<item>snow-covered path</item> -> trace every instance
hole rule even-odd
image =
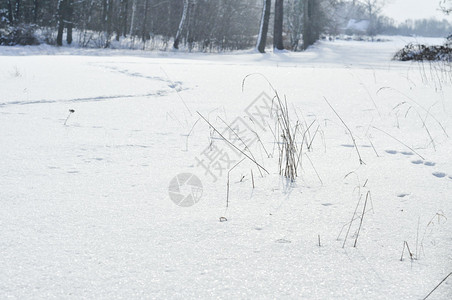
[[[383,43],[326,41],[304,53],[258,53],[210,54],[157,53],[25,47],[0,48],[0,298],[206,298],[417,299],[425,297],[452,269],[452,141],[452,85],[443,80],[439,71],[426,66],[390,61],[391,55],[407,41],[397,40]],[[274,96],[264,77],[284,96],[299,120],[318,129],[310,151],[304,158],[303,170],[295,184],[289,184],[278,175],[276,146],[269,131],[261,130],[263,143],[271,158],[256,144],[253,152],[271,174],[261,177],[254,165],[247,162],[231,171],[229,205],[226,210],[227,171],[218,174],[215,182],[195,160],[223,142],[198,115],[197,110],[219,129],[239,118],[246,121],[247,109],[262,92]],[[201,179],[204,191],[198,203],[190,207],[176,206],[167,191],[170,181],[179,173],[193,173]],[[356,249],[353,245],[360,220],[354,221],[344,248],[346,231],[361,195],[358,211],[360,216],[367,194],[370,194]],[[432,294],[431,299],[449,299],[452,295],[452,282],[450,278]],[[359,151],[365,163],[361,166],[349,133],[324,99],[329,101],[354,134]],[[416,257],[411,261],[405,248],[404,261],[399,261],[405,240]],[[252,188],[251,168],[254,172],[255,189]],[[75,110],[64,125],[70,109]]]

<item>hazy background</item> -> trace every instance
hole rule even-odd
[[[447,16],[439,10],[439,0],[387,0],[382,13],[398,22],[402,22],[408,19],[421,19],[433,17],[440,19],[444,18],[451,22],[451,16]]]

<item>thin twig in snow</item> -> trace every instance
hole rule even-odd
[[[448,274],[434,289],[424,298],[422,299],[424,300],[428,298],[444,281],[446,281],[448,277],[452,275],[452,272]]]
[[[337,112],[325,97],[324,98],[324,99],[327,103],[329,106],[340,120],[350,134],[354,145],[359,158],[359,161],[360,165],[365,164],[361,157],[360,153],[356,144],[356,142],[352,132],[345,122],[344,121],[339,115]]]
[[[201,116],[202,119],[225,141],[245,156],[268,174],[270,173],[262,166],[256,161],[249,156],[243,151],[237,147],[232,143],[225,138],[207,119],[201,114],[198,112],[197,112],[199,116]]]

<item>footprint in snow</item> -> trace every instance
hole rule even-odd
[[[447,175],[445,173],[441,172],[433,172],[432,175],[438,178],[443,178]]]
[[[411,194],[405,193],[401,193],[397,195],[397,197],[402,198],[403,198],[410,195]]]
[[[393,150],[389,149],[391,150],[386,150],[384,151],[390,154],[395,154],[399,153],[406,156],[410,156],[414,155],[414,153],[409,151],[403,151],[399,152],[395,150]]]
[[[403,152],[399,152],[402,154],[407,156],[411,156],[415,154],[413,152],[405,151]]]
[[[418,159],[419,160],[412,160],[411,163],[417,165],[424,165],[429,167],[433,167],[436,166],[436,163],[431,161],[426,161]],[[443,172],[441,172],[436,171],[432,173],[432,175],[438,178],[443,178],[447,176],[447,174]],[[448,176],[449,179],[452,179],[452,176]],[[386,151],[386,152],[390,153],[387,151]]]
[[[418,160],[414,160],[412,161],[411,162],[411,163],[419,165],[422,164],[426,166],[434,166],[437,164],[434,162],[426,161]]]
[[[291,241],[289,240],[283,239],[279,239],[274,242],[279,243],[291,243]]]

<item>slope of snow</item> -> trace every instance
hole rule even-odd
[[[158,53],[30,47],[0,47],[0,204],[0,298],[265,298],[346,299],[417,299],[425,297],[452,269],[452,141],[452,90],[449,73],[440,70],[445,66],[391,61],[391,57],[409,38],[398,38],[386,43],[352,42],[323,42],[305,53],[252,53],[214,54]],[[209,149],[224,148],[225,142],[198,116],[197,111],[220,130],[238,118],[247,120],[246,110],[262,92],[274,97],[268,82],[287,100],[293,119],[311,125],[312,150],[303,156],[303,168],[294,184],[278,176],[278,146],[269,130],[256,129],[266,150],[256,142],[251,149],[256,158],[270,172],[261,176],[255,165],[246,160],[230,172],[229,206],[226,210],[227,169],[214,181],[196,162]],[[192,207],[177,206],[171,201],[168,190],[171,180],[179,173],[194,173],[203,184],[202,198]],[[431,295],[430,299],[450,299],[452,282],[450,277]],[[360,218],[354,221],[344,245],[348,225],[355,211],[361,216],[368,191],[371,195],[366,204],[366,211],[355,247]],[[364,164],[360,165],[350,134],[324,99],[329,101],[352,132]],[[407,250],[400,261],[405,240],[416,259],[410,260]],[[70,109],[75,110],[64,125]]]

